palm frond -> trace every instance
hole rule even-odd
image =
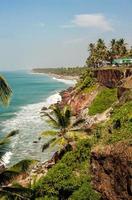
[[[46,143],[42,146],[42,152],[43,152],[48,148],[49,148],[52,143],[56,140],[56,137],[53,138]]]
[[[51,147],[53,147],[57,145],[61,146],[65,146],[63,145],[67,144],[67,140],[63,137],[58,137],[51,145]]]
[[[0,140],[0,148],[2,144],[3,145],[4,145],[8,143],[9,142],[8,138],[4,137],[4,138]]]
[[[9,168],[10,171],[21,173],[26,172],[28,170],[39,161],[35,160],[32,160],[26,159],[21,161]]]
[[[0,100],[3,105],[7,106],[9,103],[10,98],[12,93],[12,91],[5,79],[1,76],[0,77]]]
[[[19,130],[14,130],[10,132],[6,137],[7,138],[9,138],[18,134],[19,132]]]
[[[58,105],[53,106],[51,107],[58,122],[58,124],[59,126],[64,128],[65,126],[65,120],[60,108]]]
[[[43,116],[49,117],[48,118],[49,120],[47,122],[55,127],[55,128],[58,127],[58,123],[57,122],[49,113],[45,112]]]
[[[32,199],[33,193],[33,191],[31,189],[22,187],[23,186],[19,187],[21,186],[17,187],[2,187],[0,190],[0,195],[3,196],[1,195],[8,197],[10,199],[15,199],[24,200],[28,200]]]
[[[58,134],[58,131],[52,130],[46,130],[48,131],[43,131],[41,134],[41,136],[54,136]]]
[[[65,125],[66,127],[70,125],[70,120],[71,122],[70,118],[71,120],[71,111],[69,107],[70,106],[65,106],[63,110],[64,118],[65,121]]]
[[[27,170],[28,170],[39,161],[33,160],[23,160],[19,162],[6,170],[5,170],[1,173],[0,174],[0,184],[3,183],[7,182],[5,181],[10,181],[16,177],[17,176],[21,174],[22,173],[27,172]]]
[[[84,123],[85,119],[77,119],[74,123],[73,121],[72,127],[75,127],[79,125]]]
[[[19,173],[14,171],[6,170],[4,170],[4,171],[0,173],[0,185],[1,185],[10,181],[15,178],[15,177],[19,175]]]

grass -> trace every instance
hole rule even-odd
[[[126,141],[130,143],[132,142],[132,110],[131,112],[132,106],[132,101],[130,101],[120,106],[116,106],[113,111],[113,112],[109,121],[105,122],[105,123],[100,125],[101,138],[100,143],[103,145],[108,144],[112,144],[116,143],[120,141]],[[120,121],[120,125],[119,127],[115,127],[115,124],[118,122],[116,121]]]
[[[103,88],[99,93],[89,108],[89,110],[88,114],[90,115],[94,115],[98,113],[101,113],[108,109],[108,108],[112,106],[112,105],[117,99],[117,90],[116,88],[112,89],[107,88]]]

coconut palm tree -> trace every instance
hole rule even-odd
[[[7,106],[9,104],[10,98],[12,94],[12,91],[6,80],[5,81],[4,77],[0,75],[0,102],[5,106]]]
[[[42,116],[46,116],[48,119],[48,123],[56,130],[52,131],[45,131],[41,134],[44,136],[50,135],[55,136],[51,141],[48,145],[45,145],[45,148],[50,147],[48,146],[52,144],[53,145],[58,144],[58,143],[63,145],[64,144],[69,143],[74,140],[72,138],[75,132],[84,131],[86,131],[82,128],[78,126],[84,122],[84,119],[78,118],[80,119],[74,119],[76,118],[72,117],[71,111],[69,106],[65,106],[65,107],[61,109],[58,105],[56,105],[51,107],[52,113],[52,115],[47,112],[43,112],[42,110]],[[45,150],[44,148],[43,150]]]
[[[104,40],[100,39],[97,41],[96,49],[97,55],[96,55],[98,63],[98,66],[103,66],[103,62],[106,61],[108,53],[107,48],[105,44]]]
[[[118,53],[119,57],[123,57],[126,56],[127,52],[127,48],[126,47],[127,43],[124,42],[126,41],[122,38],[118,40],[117,43],[118,49]]]
[[[12,91],[7,82],[4,78],[4,77],[0,75],[0,103],[4,105],[5,106],[7,106],[9,103],[12,92]],[[16,133],[14,132],[12,132],[12,133],[1,139],[0,140],[0,161],[3,153],[3,150],[5,150],[6,143],[10,140],[8,139]]]
[[[126,41],[122,38],[118,40],[112,39],[111,44],[110,52],[111,56],[111,60],[115,59],[116,58],[121,58],[127,55],[127,43],[124,42]]]

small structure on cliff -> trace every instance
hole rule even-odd
[[[121,58],[117,59],[114,59],[112,63],[112,64],[117,65],[121,65],[125,64],[130,65],[132,64],[132,58]]]

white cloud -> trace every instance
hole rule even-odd
[[[74,18],[69,25],[63,25],[62,28],[70,28],[74,27],[89,28],[98,28],[105,31],[112,31],[113,29],[110,23],[103,14],[78,14],[80,15],[75,15]]]

